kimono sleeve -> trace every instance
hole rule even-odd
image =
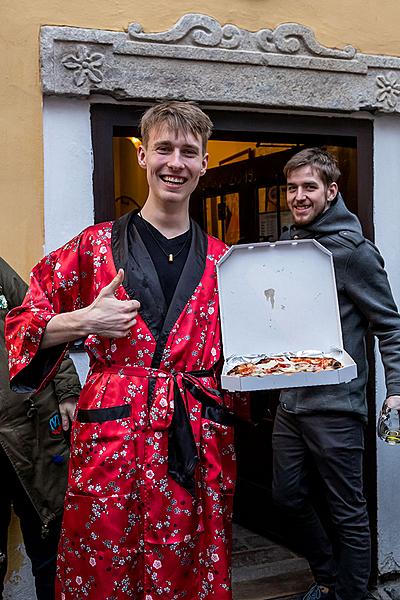
[[[64,246],[45,257],[36,265],[31,274],[29,287],[22,305],[15,308],[7,315],[5,337],[9,355],[9,365],[11,386],[14,391],[22,393],[40,392],[54,376],[66,352],[67,344],[44,349],[40,349],[42,338],[47,324],[55,315],[76,310],[91,302],[87,294],[82,294],[82,281],[88,275],[82,270],[81,257],[83,243],[81,234]]]

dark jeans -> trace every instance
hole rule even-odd
[[[41,538],[42,523],[35,509],[23,488],[10,462],[2,449],[0,447],[0,465],[1,481],[0,504],[0,553],[1,557],[0,568],[0,594],[2,598],[4,581],[7,568],[7,547],[8,529],[11,517],[11,505],[20,520],[20,524],[26,551],[32,563],[32,570],[35,580],[36,593],[38,600],[53,600],[57,552],[61,521],[53,522],[49,528],[49,533],[45,539]]]
[[[279,405],[276,416],[273,434],[273,498],[286,512],[294,542],[298,549],[308,560],[316,582],[322,585],[334,586],[337,600],[362,600],[366,595],[370,569],[370,536],[368,515],[363,491],[362,472],[364,441],[364,425],[356,416],[343,413],[295,414],[287,412]],[[331,542],[311,502],[311,472],[317,468],[323,486],[331,517],[338,539],[338,555],[335,561]]]

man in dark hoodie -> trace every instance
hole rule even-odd
[[[275,501],[286,509],[296,545],[309,561],[315,581],[302,600],[363,600],[368,597],[367,587],[370,571],[370,536],[362,473],[365,425],[367,421],[367,409],[365,392],[368,370],[364,338],[369,328],[377,337],[385,370],[388,406],[396,406],[400,401],[400,318],[390,288],[381,255],[375,246],[364,238],[358,218],[348,211],[338,190],[337,181],[341,173],[333,156],[318,148],[304,149],[290,159],[283,170],[287,179],[287,201],[295,224],[283,235],[285,239],[316,239],[333,254],[344,347],[357,364],[358,376],[349,383],[282,390],[273,433],[274,466],[273,493]],[[311,465],[316,468],[322,481],[333,524],[338,534],[338,560],[334,559],[331,543],[311,503],[309,483]]]

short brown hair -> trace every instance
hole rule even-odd
[[[307,148],[302,150],[289,159],[283,170],[285,177],[288,177],[292,171],[301,167],[309,166],[318,173],[325,185],[328,186],[332,183],[337,181],[341,174],[336,159],[333,155],[319,147],[315,147],[313,148]]]
[[[151,129],[164,125],[174,132],[182,131],[186,134],[190,133],[195,136],[200,135],[202,142],[202,149],[205,153],[208,140],[211,134],[213,124],[210,119],[200,108],[196,103],[187,101],[167,101],[155,105],[148,109],[143,115],[140,122],[142,141],[145,148],[147,146]]]

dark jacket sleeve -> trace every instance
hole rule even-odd
[[[376,247],[370,241],[366,241],[353,250],[347,262],[345,285],[347,292],[355,304],[368,321],[370,329],[378,339],[381,356],[384,367],[387,392],[387,396],[400,394],[400,317],[390,286],[382,257]]]
[[[66,356],[61,363],[58,371],[54,378],[54,383],[56,395],[59,403],[69,397],[79,397],[81,390],[80,381],[73,362],[69,356]]]
[[[0,294],[4,295],[7,301],[7,310],[20,306],[23,301],[28,288],[27,284],[23,280],[6,261],[0,258]],[[79,396],[81,389],[79,378],[73,363],[69,357],[66,357],[61,363],[59,370],[54,379],[55,391],[59,402],[66,398]]]
[[[0,258],[0,294],[4,295],[7,301],[8,306],[7,309],[9,310],[21,305],[24,299],[28,286],[7,262]]]

